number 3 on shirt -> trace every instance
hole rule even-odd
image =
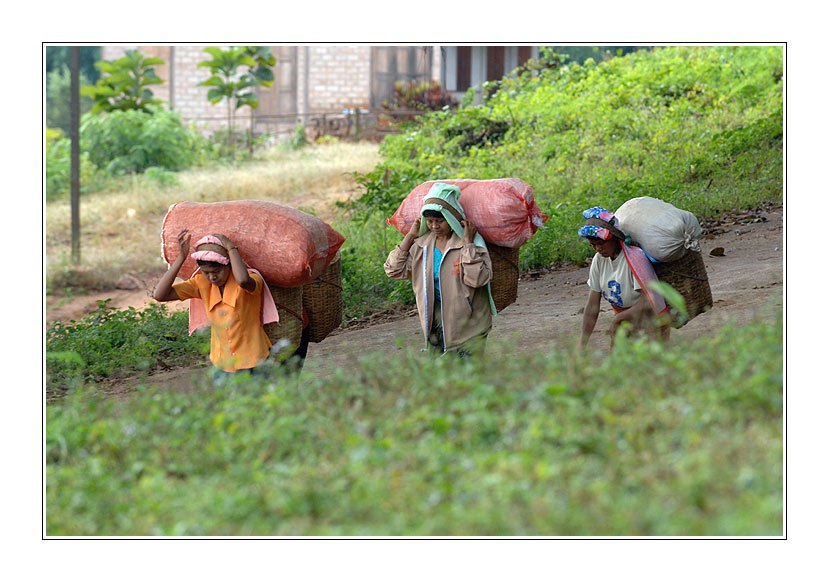
[[[615,280],[608,281],[608,287],[610,291],[606,299],[611,303],[619,307],[623,307],[623,302],[620,294],[621,290],[621,284]]]

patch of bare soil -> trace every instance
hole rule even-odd
[[[46,322],[77,320],[81,319],[98,308],[99,302],[109,299],[108,305],[119,310],[131,307],[141,310],[155,302],[152,298],[153,289],[163,273],[163,268],[156,273],[150,274],[132,274],[125,285],[129,285],[132,289],[114,289],[97,291],[78,295],[70,294],[46,295]],[[170,302],[165,305],[171,311],[186,309],[188,305],[182,302]]]
[[[681,343],[689,339],[710,335],[729,320],[740,326],[757,317],[771,317],[783,303],[784,228],[782,206],[766,206],[751,211],[731,214],[716,221],[702,221],[706,236],[701,240],[704,262],[710,282],[714,305],[712,310],[698,316],[681,328],[671,332],[670,343]],[[489,346],[504,340],[513,341],[518,350],[546,351],[555,348],[570,350],[579,340],[583,310],[588,296],[588,267],[567,266],[527,273],[520,279],[517,302],[503,310],[494,321]],[[395,313],[379,314],[332,334],[322,342],[309,347],[304,371],[317,375],[327,375],[338,367],[348,366],[367,354],[380,353],[391,355],[406,348],[419,349],[424,344],[415,309],[408,308]],[[181,390],[194,390],[205,382],[206,364],[193,368],[173,370],[154,375],[147,379],[133,379],[114,389],[118,392],[128,391],[139,382]],[[605,304],[590,342],[591,348],[605,354],[609,349],[608,329],[614,312]],[[145,305],[150,293],[146,290],[134,293],[133,298],[141,303],[128,304],[128,293],[113,298],[113,306]]]

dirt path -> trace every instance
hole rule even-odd
[[[781,207],[770,207],[747,213],[737,213],[717,223],[703,223],[709,235],[700,242],[714,300],[714,310],[698,316],[681,329],[672,331],[670,342],[674,343],[710,334],[728,320],[745,323],[757,316],[783,305],[783,219]],[[526,275],[519,282],[518,301],[502,311],[496,319],[490,337],[494,344],[500,340],[514,340],[520,350],[547,350],[553,347],[569,348],[578,340],[583,310],[587,297],[588,267],[573,267]],[[358,358],[374,352],[390,354],[405,348],[421,348],[423,341],[416,315],[409,315],[385,322],[354,329],[339,330],[322,342],[309,347],[305,370],[316,375],[326,375],[337,367],[347,366]],[[182,390],[194,389],[204,382],[206,364],[188,369],[179,369],[154,375],[150,379],[151,384]],[[607,332],[612,312],[604,303],[590,346],[603,351],[609,350]],[[114,307],[123,308],[130,305],[142,307],[150,301],[148,290],[108,294]],[[74,307],[96,304],[96,297],[76,298]],[[124,383],[117,392],[128,390],[140,381],[132,380]],[[710,251],[718,246],[724,249],[724,256],[711,256]],[[68,304],[60,307],[64,312],[68,311]]]
[[[706,226],[716,234],[700,242],[713,296],[714,309],[697,317],[680,329],[672,331],[671,343],[708,334],[730,319],[745,324],[757,314],[783,304],[783,222],[781,208],[738,215],[720,225]],[[547,350],[554,347],[569,348],[578,340],[583,312],[588,293],[587,283],[589,267],[581,268],[566,268],[523,278],[519,283],[518,300],[503,310],[495,319],[490,340],[514,340],[520,350]],[[388,352],[398,350],[394,341],[400,339],[403,346],[417,348],[422,346],[423,338],[417,317],[413,315],[401,320],[376,325],[360,330],[346,330],[310,347],[305,370],[323,374],[335,366],[348,365],[356,356],[374,352]],[[594,348],[606,351],[610,348],[607,333],[613,312],[604,301],[602,311],[590,343]],[[710,251],[717,247],[724,247],[724,256],[710,256]]]

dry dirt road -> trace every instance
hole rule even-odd
[[[784,304],[784,226],[782,208],[769,206],[749,212],[735,213],[717,222],[703,224],[708,236],[700,241],[714,303],[713,310],[698,316],[679,330],[672,330],[670,343],[678,343],[712,333],[727,321],[743,324],[757,316],[769,317]],[[546,351],[554,347],[568,349],[578,341],[583,308],[587,299],[588,267],[569,267],[542,273],[527,274],[519,281],[518,300],[497,315],[490,337],[492,345],[501,340],[512,340],[518,350]],[[361,327],[340,329],[320,343],[310,345],[304,371],[317,375],[325,375],[337,367],[348,366],[361,356],[377,352],[389,355],[405,348],[420,348],[423,342],[417,318],[413,314]],[[205,365],[156,374],[145,380],[131,379],[114,388],[115,392],[128,391],[138,383],[183,390],[196,389],[205,382]],[[604,305],[591,342],[592,348],[608,352],[609,340],[606,334],[613,312]],[[147,290],[112,294],[114,307],[121,308],[131,305],[142,307],[151,301]],[[96,297],[78,298],[77,306],[94,307]],[[65,304],[50,314],[47,307],[47,320],[71,309]],[[723,256],[711,256],[710,251],[718,246],[724,249]]]

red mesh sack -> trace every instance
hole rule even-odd
[[[302,286],[315,280],[330,263],[344,241],[344,237],[320,219],[291,207],[267,201],[242,200],[210,203],[182,202],[171,205],[164,219],[161,234],[162,257],[170,265],[179,254],[177,234],[186,227],[191,234],[192,245],[203,236],[218,233],[228,236],[238,247],[242,259],[251,267],[260,271],[268,284],[283,287]],[[197,268],[196,262],[188,256],[179,272],[180,277],[189,278]]]
[[[459,201],[465,212],[466,216],[477,228],[482,237],[486,242],[509,248],[517,248],[527,242],[548,217],[540,211],[534,200],[532,187],[518,178],[502,178],[487,180],[460,179],[428,181],[418,186],[410,192],[387,223],[394,226],[404,236],[409,230],[413,222],[419,218],[423,201],[433,184],[437,182],[458,186],[461,192]]]

